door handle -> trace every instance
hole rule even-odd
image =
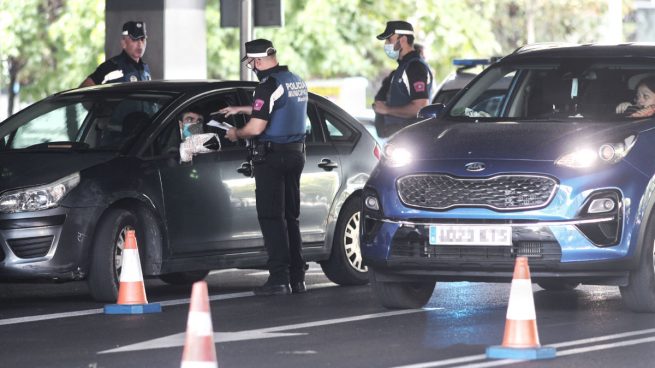
[[[253,176],[252,165],[248,162],[243,162],[240,167],[240,168],[237,169],[237,172],[247,177],[251,177]]]
[[[338,167],[338,164],[334,162],[327,158],[323,158],[319,164],[318,162],[318,167],[323,169],[326,171],[330,171],[333,169]]]

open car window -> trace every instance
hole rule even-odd
[[[5,150],[32,149],[78,149],[101,150],[118,150],[138,135],[151,122],[154,115],[171,100],[171,96],[135,95],[114,96],[100,95],[86,96],[69,96],[56,99],[47,99],[8,119],[0,127],[0,138],[4,142],[0,148]]]

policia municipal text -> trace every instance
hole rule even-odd
[[[256,186],[256,202],[258,217],[268,256],[267,266],[269,270],[269,278],[264,285],[253,290],[256,295],[273,295],[306,292],[304,277],[307,266],[302,254],[302,243],[299,225],[300,205],[300,178],[305,162],[305,149],[304,140],[306,132],[305,124],[308,94],[304,81],[277,62],[275,49],[270,41],[263,39],[256,39],[245,44],[246,54],[242,61],[247,61],[247,66],[255,72],[260,82],[254,92],[252,106],[229,106],[218,111],[228,116],[238,113],[251,114],[250,120],[240,129],[233,128],[227,131],[226,136],[231,142],[241,138],[256,137],[253,161]]]

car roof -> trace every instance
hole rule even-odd
[[[503,58],[501,61],[506,62],[524,59],[565,57],[569,58],[582,57],[651,57],[655,58],[655,43],[634,43],[612,44],[582,44],[560,43],[539,43],[524,46],[516,50],[511,54]]]
[[[69,90],[58,93],[57,95],[70,95],[79,93],[98,92],[127,93],[144,91],[159,92],[170,92],[183,93],[224,88],[243,87],[255,87],[258,82],[242,81],[199,80],[158,80],[156,81],[144,81],[124,83],[114,83],[94,86]]]

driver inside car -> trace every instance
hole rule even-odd
[[[641,118],[642,117],[649,117],[655,115],[655,76],[650,76],[640,80],[637,86],[634,105],[629,102],[623,102],[616,106],[616,113],[625,115],[629,117]]]

